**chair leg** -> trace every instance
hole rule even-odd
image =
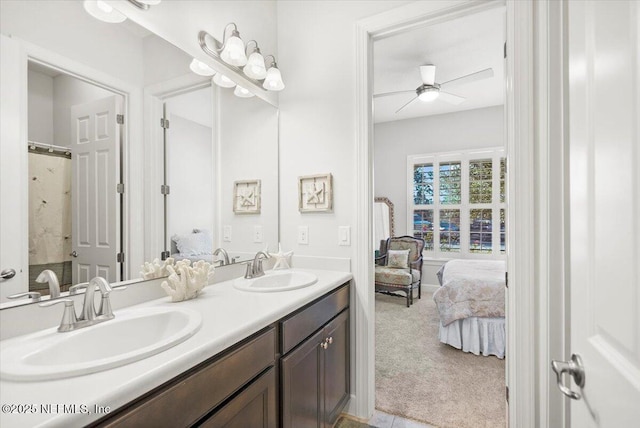
[[[409,290],[410,294],[411,306],[413,303],[413,288],[410,286]]]
[[[410,296],[408,291],[406,294],[407,306],[408,309],[410,306]]]
[[[421,299],[421,283],[418,283],[418,299]]]

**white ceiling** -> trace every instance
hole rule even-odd
[[[444,90],[466,98],[464,102],[456,106],[439,99],[429,103],[416,100],[396,115],[396,110],[417,95],[413,92],[374,99],[374,121],[378,123],[499,105],[504,104],[504,70],[503,47],[505,39],[505,9],[500,7],[472,15],[417,29],[374,42],[374,94],[415,89],[422,84],[418,66],[428,64],[436,65],[436,82],[440,83],[488,68],[493,68],[494,74],[492,78],[453,87]]]

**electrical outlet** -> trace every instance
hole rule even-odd
[[[340,226],[338,232],[338,242],[340,246],[350,246],[350,226]]]
[[[299,226],[298,229],[298,244],[308,245],[308,236],[309,230],[308,226]]]
[[[261,225],[254,225],[254,229],[253,240],[254,243],[262,243],[263,241],[263,229]]]
[[[226,242],[231,242],[232,236],[232,226],[226,225],[223,228],[223,241]]]

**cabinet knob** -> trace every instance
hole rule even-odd
[[[322,343],[321,341],[320,347],[325,350],[328,348],[328,344],[327,341],[323,341]]]
[[[329,345],[333,343],[333,336],[332,338],[331,336],[327,338],[326,341]]]

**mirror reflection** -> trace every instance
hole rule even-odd
[[[192,57],[129,19],[121,24],[104,24],[85,13],[81,2],[32,1],[3,3],[2,34],[28,46],[24,54],[25,85],[17,77],[5,74],[2,85],[20,87],[27,105],[26,114],[17,114],[26,130],[17,140],[24,154],[13,158],[1,156],[0,167],[21,171],[13,190],[28,203],[15,204],[15,216],[1,216],[3,229],[25,230],[20,239],[0,242],[1,270],[14,269],[15,276],[0,280],[0,302],[28,303],[67,291],[70,286],[101,276],[111,282],[139,280],[142,263],[170,257],[209,261],[219,267],[249,259],[258,251],[278,246],[278,110],[261,99],[213,84],[210,77],[195,74],[190,68]]]

